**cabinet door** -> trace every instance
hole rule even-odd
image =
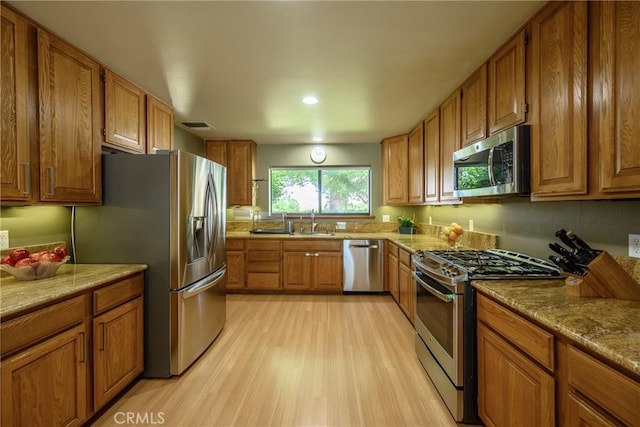
[[[399,262],[397,257],[389,253],[387,263],[388,261],[388,285],[389,291],[392,296],[396,302],[399,302],[400,297],[399,278]]]
[[[526,117],[525,94],[526,83],[525,78],[525,47],[526,31],[522,30],[490,57],[488,64],[488,109],[489,135],[524,122]]]
[[[408,202],[414,204],[420,204],[424,202],[424,141],[423,122],[420,122],[412,131],[409,135],[408,140]]]
[[[405,134],[384,139],[382,143],[383,188],[383,194],[384,204],[388,205],[399,204],[407,204],[408,202],[408,135]]]
[[[623,195],[634,191],[637,198],[640,191],[640,148],[638,141],[640,126],[638,104],[640,97],[640,80],[637,75],[640,68],[640,33],[638,29],[638,23],[640,19],[640,3],[632,1],[620,2],[596,2],[590,4],[591,12],[592,69],[593,83],[593,122],[597,124],[594,144],[598,146],[600,157],[600,192],[609,195]]]
[[[487,65],[483,64],[480,68],[469,77],[461,87],[461,123],[462,145],[467,146],[474,142],[487,137]]]
[[[587,68],[586,40],[587,34],[587,5],[583,2],[551,2],[532,20],[530,48],[531,54],[531,66],[529,70],[531,122],[531,177],[532,195],[537,197],[579,195],[587,193]]]
[[[38,55],[40,119],[40,197],[41,201],[80,203],[99,203],[101,199],[101,155],[102,101],[99,64],[74,48],[42,30],[38,30]]]
[[[252,181],[255,177],[256,145],[253,141],[248,140],[246,141],[229,141],[227,144],[227,159],[228,177],[227,181],[228,195],[228,205],[253,205],[254,198]]]
[[[329,291],[342,291],[343,269],[343,261],[341,252],[317,252],[317,256],[313,256],[313,285],[314,289]]]
[[[440,115],[439,110],[437,110],[424,120],[424,131],[425,147],[424,151],[425,179],[425,201],[429,203],[439,202],[440,176],[439,170],[440,166]]]
[[[243,289],[245,284],[245,256],[244,252],[238,251],[227,251],[227,280],[226,289]]]
[[[287,290],[307,290],[312,288],[312,276],[311,272],[312,268],[312,259],[313,253],[301,252],[283,252],[283,288]]]
[[[205,141],[205,154],[207,158],[216,162],[226,167],[227,165],[227,141]]]
[[[612,427],[620,425],[620,424],[611,420],[604,414],[594,407],[573,393],[568,394],[566,413],[566,421],[568,426],[601,427]]]
[[[0,38],[2,42],[0,53],[1,90],[0,94],[1,102],[0,132],[2,136],[0,164],[1,201],[29,201],[31,196],[30,179],[31,166],[28,133],[28,80],[29,74],[27,53],[28,49],[27,22],[12,11],[2,6],[1,11],[1,17]]]
[[[174,126],[173,119],[173,108],[152,96],[147,95],[147,153],[153,154],[158,150],[169,150],[173,149]]]
[[[124,388],[143,371],[143,299],[139,297],[133,300],[94,318],[93,325],[94,348],[93,352],[94,372],[94,410],[98,409]]]
[[[399,263],[398,277],[399,291],[399,298],[398,302],[401,308],[412,324],[414,323],[414,312],[415,290],[413,278],[410,267],[402,263]]]
[[[3,360],[1,369],[2,375],[2,426],[72,426],[81,425],[87,415],[87,381],[87,355],[85,325],[82,324],[57,335],[15,356]]]
[[[453,153],[460,148],[461,142],[461,134],[460,129],[461,125],[460,116],[460,90],[458,89],[441,105],[440,110],[440,201],[456,202],[460,200],[453,196],[454,185],[453,168]]]
[[[125,151],[136,153],[146,153],[146,126],[145,103],[145,94],[143,90],[125,79],[109,70],[105,70],[105,139],[107,143]]]
[[[513,426],[547,427],[555,425],[555,412],[554,381],[553,377],[480,322],[477,329],[478,355],[478,408],[481,419],[488,426],[504,427]]]

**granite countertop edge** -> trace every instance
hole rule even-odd
[[[0,319],[4,321],[57,301],[66,299],[138,273],[149,268],[144,264],[65,264],[60,267],[53,277],[30,281],[19,281],[12,277],[3,277],[0,281]]]
[[[480,291],[531,319],[557,335],[563,336],[607,360],[640,377],[640,301],[628,301],[615,299],[593,298],[570,296],[566,294],[564,281],[559,279],[503,281],[504,280],[472,280],[472,285]]]

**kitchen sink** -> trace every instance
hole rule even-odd
[[[299,233],[295,233],[296,235],[313,236],[335,236],[335,232],[303,232]]]

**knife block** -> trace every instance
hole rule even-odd
[[[640,300],[640,284],[635,281],[606,251],[602,251],[588,266],[588,272],[586,276],[578,276],[566,273],[565,285],[567,294],[573,296],[611,298],[627,300]]]

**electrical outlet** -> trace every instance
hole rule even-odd
[[[640,235],[638,234],[629,234],[629,256],[632,257],[636,258],[640,258]]]
[[[10,247],[9,242],[9,231],[7,230],[4,230],[0,231],[0,250],[8,249]]]

